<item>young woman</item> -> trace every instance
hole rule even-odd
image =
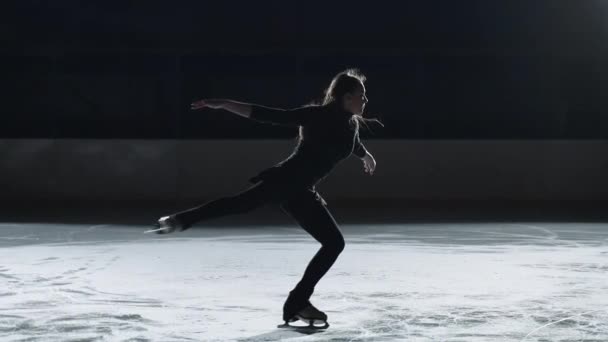
[[[238,194],[213,200],[197,207],[159,218],[156,233],[164,234],[188,229],[197,222],[227,215],[244,213],[269,203],[276,203],[320,243],[321,247],[308,265],[301,280],[290,293],[283,307],[283,319],[286,324],[300,319],[312,325],[316,321],[323,321],[327,327],[327,315],[313,306],[309,300],[317,283],[328,271],[344,248],[345,242],[336,222],[327,208],[327,204],[315,189],[315,185],[329,173],[336,165],[352,153],[363,161],[365,171],[372,175],[377,163],[359,139],[359,124],[368,121],[362,115],[368,101],[364,84],[366,77],[356,69],[348,69],[336,75],[326,90],[322,104],[305,106],[287,110],[224,99],[205,99],[192,103],[192,110],[207,108],[222,109],[253,120],[266,123],[293,126],[299,126],[299,136],[297,146],[291,155],[284,160],[249,179],[254,185]]]

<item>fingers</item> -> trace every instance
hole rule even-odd
[[[373,175],[374,172],[376,167],[375,168],[375,164],[368,163],[364,163],[364,166],[365,172],[371,174],[369,175]]]
[[[201,100],[191,103],[191,109],[194,110],[201,109],[205,107],[206,106],[206,102],[204,100]]]
[[[375,166],[367,163],[364,163],[364,170],[365,172],[371,174],[369,175],[373,175],[375,168]]]

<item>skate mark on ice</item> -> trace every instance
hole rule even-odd
[[[322,333],[326,333],[326,330],[320,329],[316,329],[304,328],[300,329],[294,328],[276,328],[276,331],[273,331],[253,336],[236,339],[236,341],[240,342],[244,342],[277,341],[281,341],[289,339],[301,338],[303,334],[304,335],[310,335]]]

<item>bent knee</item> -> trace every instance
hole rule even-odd
[[[345,242],[343,238],[339,241],[341,242],[336,246],[338,253],[341,253],[345,248]]]
[[[345,241],[343,237],[339,236],[331,241],[330,243],[325,243],[323,246],[331,250],[337,254],[340,254],[345,248]]]

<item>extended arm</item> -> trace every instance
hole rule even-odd
[[[285,109],[273,108],[260,105],[252,105],[252,111],[250,117],[253,120],[266,123],[290,126],[302,126],[308,124],[313,119],[315,114],[313,106],[308,106],[289,109]]]
[[[191,103],[191,109],[195,110],[202,109],[206,107],[214,109],[223,109],[244,117],[249,118],[251,114],[252,110],[252,105],[248,103],[242,102],[226,99],[205,99]]]
[[[249,103],[242,102],[226,99],[208,99],[195,102],[192,105],[191,109],[200,109],[206,107],[218,109],[223,109],[244,117],[257,121],[267,123],[290,126],[298,126],[307,124],[312,119],[313,111],[312,106],[308,106],[291,109],[285,109],[275,108]]]

